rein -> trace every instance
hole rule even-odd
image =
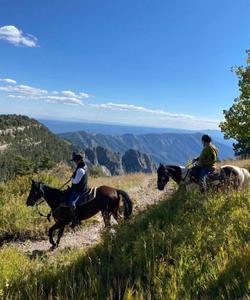
[[[44,202],[46,201],[44,200],[41,201],[35,205],[35,207],[38,213],[41,217],[47,218],[47,219],[50,223],[51,219],[50,220],[52,213],[52,209],[49,214],[45,215],[42,213],[41,212],[39,209],[39,205],[43,203]]]
[[[60,190],[62,190],[63,187],[71,181],[71,177],[69,180],[62,185],[59,189]]]

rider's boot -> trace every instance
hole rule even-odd
[[[77,212],[77,210],[76,206],[72,206],[70,207],[71,213],[71,217],[72,219],[70,227],[74,229],[75,227],[79,225],[79,220]]]

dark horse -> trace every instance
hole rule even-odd
[[[159,190],[164,190],[165,185],[168,183],[170,178],[171,178],[178,184],[185,180],[185,176],[188,176],[188,171],[187,169],[186,174],[183,174],[182,168],[178,166],[172,165],[166,165],[160,164],[159,168],[157,170],[157,186]]]
[[[51,209],[52,215],[56,222],[49,230],[48,234],[50,243],[52,244],[52,249],[58,247],[59,243],[64,231],[65,226],[71,223],[71,215],[69,207],[64,204],[66,199],[66,193],[55,188],[50,187],[47,185],[40,182],[36,182],[32,180],[32,185],[26,204],[29,206],[33,206],[43,197]],[[100,211],[102,214],[104,222],[106,227],[110,226],[111,214],[118,222],[120,217],[119,212],[120,200],[124,201],[124,219],[127,219],[132,213],[133,204],[130,198],[126,192],[121,190],[106,186],[101,186],[96,189],[96,197],[91,201],[81,205],[77,206],[77,211],[79,220],[85,220],[95,215]],[[53,232],[58,229],[58,235],[56,243],[53,239]]]
[[[192,183],[198,184],[198,180],[194,175],[192,169],[182,167],[173,165],[165,165],[161,164],[157,170],[157,186],[159,190],[164,190],[165,185],[167,184],[171,177],[178,185],[183,182],[186,186]],[[208,188],[214,190],[224,189],[230,187],[232,187],[236,189],[239,184],[240,180],[239,175],[235,166],[227,165],[219,168],[215,173],[211,173],[208,177]]]

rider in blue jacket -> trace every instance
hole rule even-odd
[[[74,161],[77,167],[76,168],[71,178],[71,181],[72,185],[70,190],[71,190],[69,199],[68,204],[71,208],[72,221],[72,225],[70,226],[74,227],[78,225],[79,223],[76,208],[77,201],[79,200],[80,196],[88,190],[88,171],[87,166],[84,162],[83,160],[83,156],[79,154],[74,153],[73,152],[71,161]]]

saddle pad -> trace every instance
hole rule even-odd
[[[78,200],[76,205],[78,206],[85,205],[87,203],[92,201],[96,196],[97,187],[93,187],[91,188],[86,192],[81,195],[80,196],[79,200]]]

